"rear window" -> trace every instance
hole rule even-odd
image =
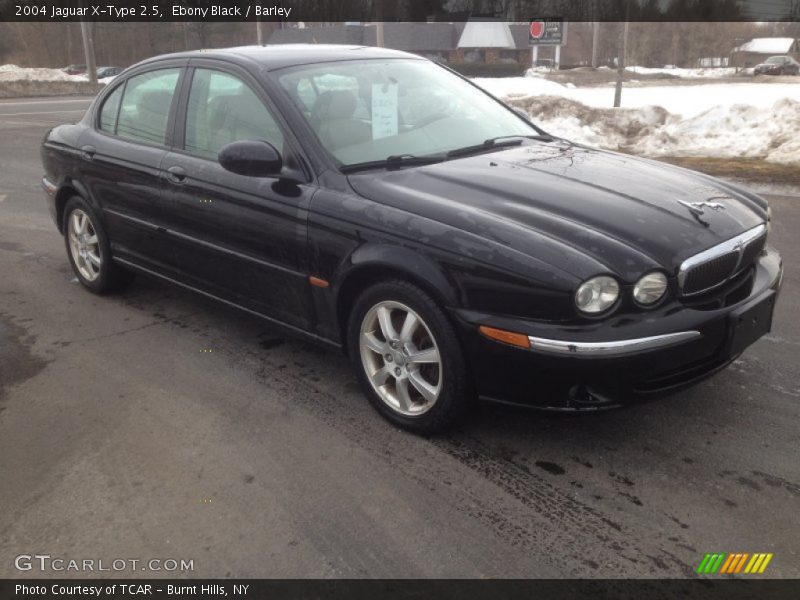
[[[100,113],[100,128],[104,131],[115,134],[117,117],[124,86],[119,86],[105,100]]]
[[[179,77],[180,68],[155,70],[130,78],[126,83],[119,111],[115,134],[123,138],[162,145],[165,143],[170,109]]]

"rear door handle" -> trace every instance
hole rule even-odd
[[[96,153],[96,148],[90,145],[86,145],[81,148],[81,156],[84,160],[91,161]]]
[[[172,166],[167,169],[167,179],[172,183],[177,184],[181,184],[185,182],[186,176],[186,172],[182,167],[178,166]]]

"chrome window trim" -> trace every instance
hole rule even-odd
[[[580,342],[565,340],[558,340],[529,336],[532,350],[552,354],[591,357],[628,355],[647,350],[652,350],[672,346],[702,337],[699,331],[693,330],[634,339],[599,342]]]
[[[732,252],[737,251],[739,255],[739,262],[746,246],[766,232],[767,228],[766,222],[755,227],[737,236],[690,257],[681,263],[678,273],[678,281],[679,287],[682,292],[687,274],[690,270],[704,263]],[[738,261],[731,273],[721,282],[713,286],[688,294],[682,294],[686,297],[702,293],[724,284],[739,273],[740,265]]]

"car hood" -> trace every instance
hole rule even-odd
[[[520,147],[420,167],[349,175],[349,181],[357,193],[374,201],[445,224],[546,261],[577,276],[585,277],[588,271],[608,270],[632,283],[646,270],[659,267],[675,273],[684,259],[765,222],[765,201],[713,178],[673,166],[611,152],[592,149],[559,140],[552,142],[536,142]],[[684,203],[712,203],[699,206],[703,214],[695,214]]]

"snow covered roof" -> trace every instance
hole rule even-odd
[[[794,38],[782,37],[774,37],[770,38],[755,38],[743,44],[734,50],[738,52],[750,52],[766,54],[784,54],[790,52],[796,40]]]
[[[507,23],[503,22],[494,22],[486,21],[472,20],[467,22],[457,44],[458,48],[498,47],[503,48],[515,48],[515,41]]]

